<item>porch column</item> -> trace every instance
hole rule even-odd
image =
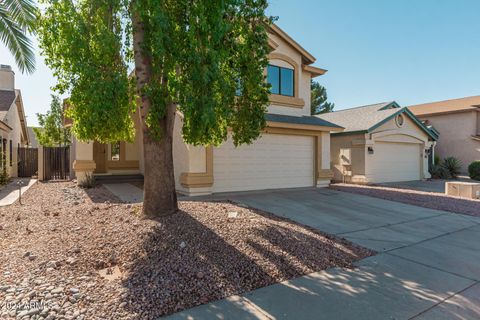
[[[96,167],[95,161],[93,159],[93,142],[82,142],[75,139],[74,143],[75,145],[75,159],[73,162],[73,168],[75,172],[75,176],[77,180],[77,184],[81,184],[85,183],[88,178],[92,176],[94,171]]]
[[[330,132],[322,132],[315,137],[316,145],[316,172],[317,170],[316,179],[316,187],[328,187],[333,177],[333,171],[331,170],[330,157]]]

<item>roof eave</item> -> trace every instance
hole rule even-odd
[[[421,129],[429,136],[435,141],[438,140],[438,136],[419,121],[417,117],[406,107],[403,108],[379,122],[367,130],[368,133],[370,133],[382,125],[394,118],[398,115],[402,113],[404,113],[408,115],[410,119],[414,121],[417,125]]]
[[[294,40],[285,32],[279,27],[275,24],[272,23],[270,27],[271,30],[289,44],[295,49],[301,53],[304,61],[307,65],[314,63],[316,60],[314,56],[312,55],[307,51],[299,44]]]

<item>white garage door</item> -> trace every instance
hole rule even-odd
[[[313,186],[314,176],[314,137],[265,134],[251,145],[245,145],[235,148],[230,139],[220,147],[214,149],[213,158],[214,185],[213,186],[214,192],[222,192],[301,187]]]
[[[421,179],[420,175],[421,171],[421,161],[420,144],[377,142],[374,145],[374,155],[366,155],[373,158],[372,165],[370,168],[372,171],[372,177],[371,181],[376,183],[387,182],[412,181]]]

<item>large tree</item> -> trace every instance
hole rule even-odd
[[[173,170],[172,139],[175,114],[178,109],[183,115],[183,137],[186,143],[197,145],[220,145],[230,132],[235,145],[250,143],[257,138],[265,124],[264,114],[268,103],[268,88],[263,73],[268,62],[267,55],[269,51],[267,29],[272,20],[265,15],[266,0],[63,0],[43,0],[45,7],[39,27],[42,51],[58,79],[57,90],[70,95],[69,115],[73,120],[73,133],[81,140],[94,140],[106,143],[133,139],[134,131],[131,115],[136,109],[140,113],[143,136],[145,171],[143,212],[148,215],[169,214],[177,210],[177,203]],[[127,75],[128,65],[132,60],[135,66],[134,77]]]
[[[34,132],[40,145],[48,147],[57,146],[64,146],[70,144],[70,130],[63,125],[64,115],[63,108],[59,97],[55,95],[52,95],[52,100],[50,106],[50,110],[46,112],[46,114],[37,114],[38,121],[40,125],[40,128],[33,128]]]
[[[327,96],[326,88],[319,84],[319,83],[312,80],[311,83],[311,114],[314,115],[323,113],[332,112],[336,104],[327,101],[328,97]]]
[[[21,72],[33,73],[35,69],[35,56],[31,41],[28,37],[28,32],[33,32],[36,20],[37,9],[33,0],[0,0],[0,39],[6,46],[14,57],[17,65]]]

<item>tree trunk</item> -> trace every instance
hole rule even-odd
[[[157,140],[152,137],[145,122],[148,113],[151,107],[151,102],[148,96],[143,94],[143,87],[148,84],[151,78],[151,59],[149,55],[144,53],[142,47],[144,40],[144,26],[138,14],[133,11],[132,16],[135,69],[137,89],[141,99],[139,106],[143,136],[144,154],[144,191],[143,214],[150,216],[161,216],[171,214],[178,210],[174,176],[173,157],[172,152],[173,130],[176,108],[174,104],[168,105],[168,109],[164,118],[159,120],[160,130],[162,134],[161,139]],[[165,81],[162,85],[168,85]]]

